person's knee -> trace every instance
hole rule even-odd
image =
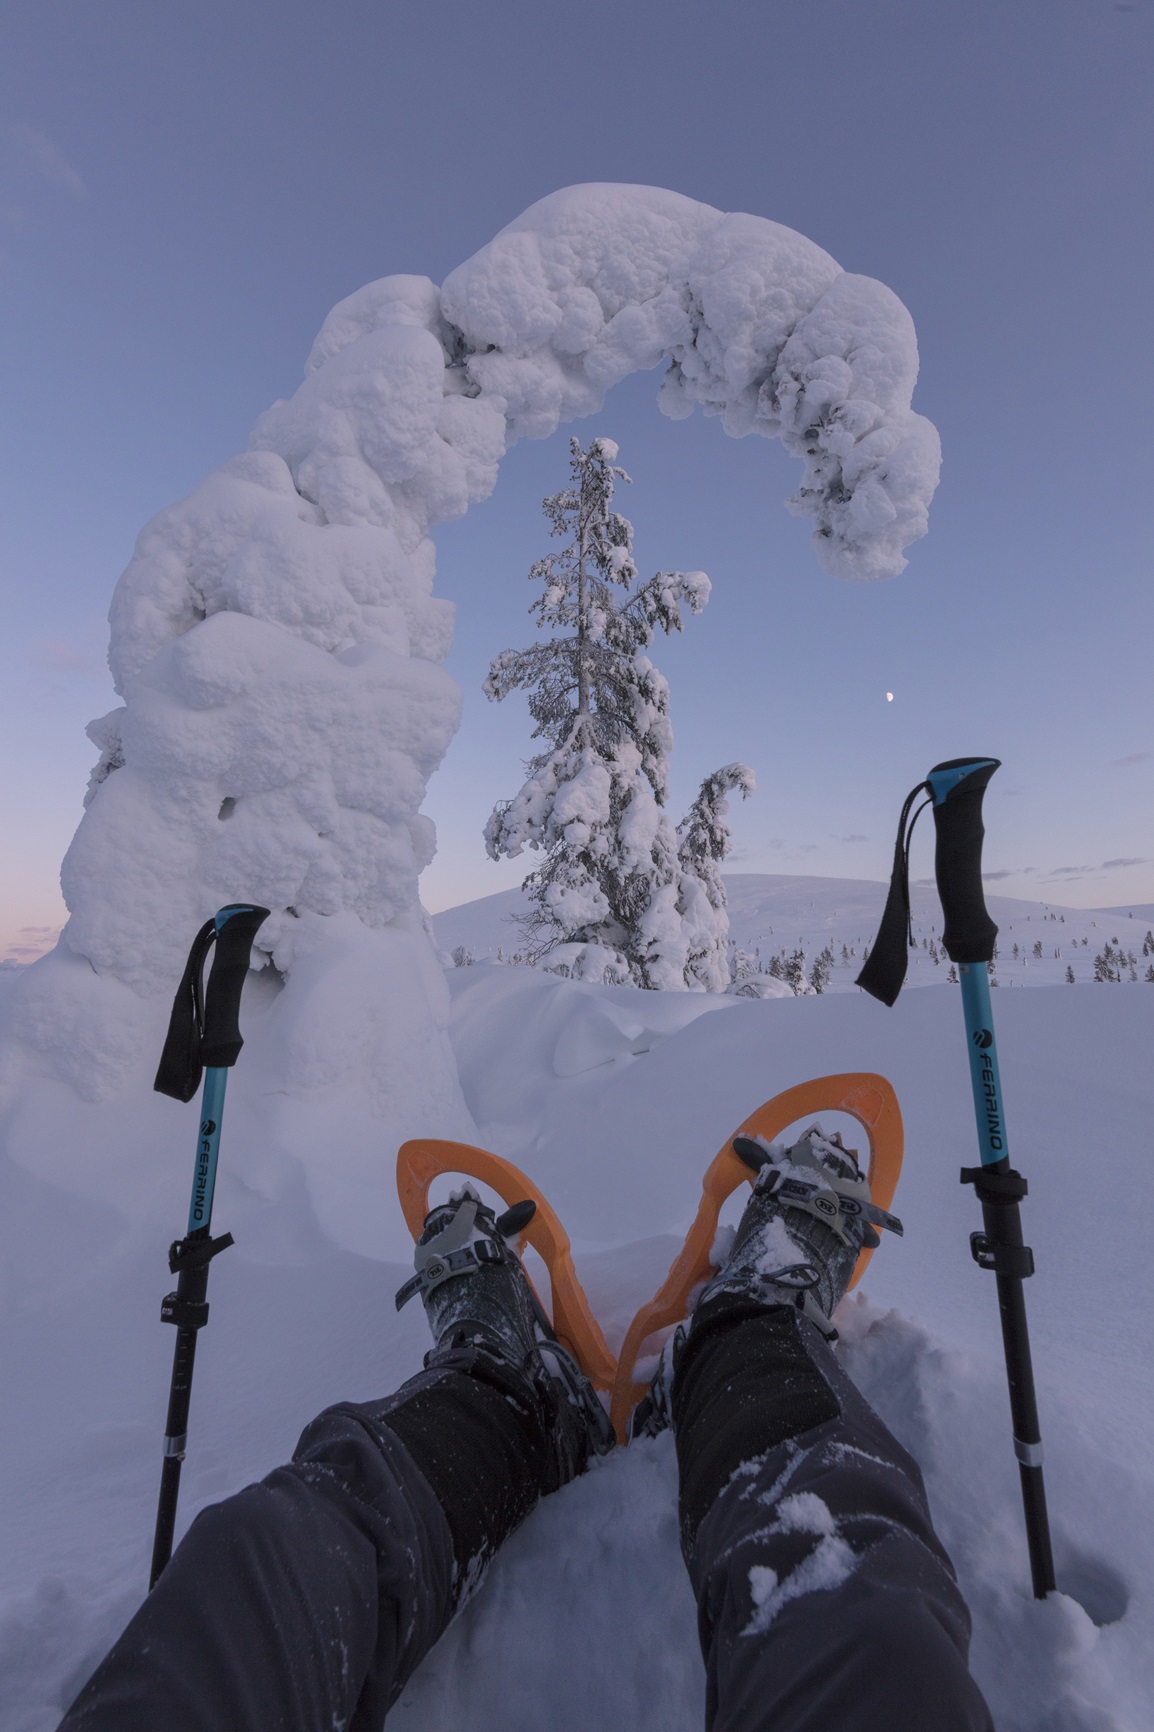
[[[854,1561],[839,1582],[834,1568],[826,1585],[801,1586],[797,1579],[756,1564],[753,1550],[743,1550],[710,1583],[716,1616],[704,1623],[705,1648],[718,1728],[734,1729],[769,1723],[782,1732],[808,1732],[834,1725],[842,1732],[919,1732],[989,1732],[988,1711],[967,1670],[965,1632],[932,1594],[874,1579],[867,1559]]]
[[[967,1667],[969,1620],[959,1596],[928,1592],[919,1586],[899,1587],[872,1583],[866,1570],[831,1619],[833,1641],[824,1662],[830,1679],[839,1682],[846,1699],[854,1698],[865,1726],[883,1725],[894,1729],[934,1727],[936,1732],[976,1732],[989,1726],[988,1711]]]
[[[291,1528],[296,1500],[289,1488],[273,1483],[271,1480],[248,1486],[225,1501],[205,1508],[196,1516],[182,1544],[182,1550],[196,1554],[198,1566],[206,1572],[215,1571],[227,1562],[229,1575],[234,1574],[241,1560],[262,1561],[284,1546],[286,1532]]]

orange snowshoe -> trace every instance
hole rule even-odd
[[[398,1194],[407,1225],[416,1241],[430,1208],[429,1193],[433,1181],[444,1173],[463,1174],[491,1188],[509,1205],[532,1199],[537,1209],[521,1235],[542,1257],[550,1276],[553,1330],[609,1405],[618,1441],[627,1441],[631,1411],[646,1393],[649,1381],[636,1371],[645,1344],[686,1317],[692,1292],[711,1275],[710,1253],[723,1204],[743,1181],[752,1185],[756,1174],[734,1152],[730,1138],[707,1169],[696,1216],[658,1294],[637,1312],[615,1359],[590,1308],[574,1269],[567,1234],[541,1190],[512,1163],[488,1151],[441,1139],[415,1139],[401,1145],[397,1163]],[[896,1095],[887,1080],[876,1073],[847,1073],[815,1079],[778,1094],[743,1121],[733,1136],[773,1141],[789,1124],[820,1112],[840,1111],[854,1117],[865,1129],[869,1143],[868,1176],[872,1201],[882,1210],[889,1210],[900,1174],[903,1150],[903,1126]],[[873,1253],[869,1248],[861,1250],[850,1286],[858,1283]]]

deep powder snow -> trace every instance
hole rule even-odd
[[[1154,1300],[1144,1215],[1124,1202],[1143,1193],[1148,1164],[1154,993],[1091,987],[1001,994],[997,1006],[1012,1150],[1032,1186],[1023,1213],[1039,1270],[1028,1291],[1060,1582],[1070,1591],[1040,1605],[1031,1599],[992,1284],[967,1254],[977,1210],[956,1172],[972,1159],[973,1132],[956,988],[907,994],[890,1013],[859,994],[760,1002],[610,988],[484,963],[450,971],[451,1035],[473,1139],[521,1162],[560,1210],[573,1239],[578,1269],[612,1344],[660,1282],[695,1206],[703,1167],[753,1105],[800,1079],[844,1069],[877,1068],[894,1082],[905,1116],[908,1152],[895,1203],[907,1237],[887,1240],[839,1315],[846,1368],[923,1467],[935,1516],[975,1615],[973,1664],[1001,1732],[1138,1732],[1154,1719],[1151,1649],[1154,1477],[1146,1448],[1154,1411],[1141,1325]],[[197,1111],[148,1094],[160,1027],[134,1072],[132,1106],[89,1104],[49,1081],[5,1125],[0,1263],[7,1424],[0,1442],[0,1689],[6,1732],[46,1732],[145,1589],[172,1337],[156,1318],[168,1280],[165,1253],[185,1211]],[[268,1115],[290,1108],[277,1042],[276,992],[257,975],[244,998],[245,1049],[229,1086],[215,1224],[238,1241],[212,1268],[212,1322],[201,1344],[180,1521],[286,1458],[304,1421],[327,1401],[376,1395],[416,1368],[428,1340],[418,1306],[395,1315],[391,1296],[411,1266],[387,1145],[353,1173],[346,1154],[360,1133],[333,1096],[310,1163],[269,1150]],[[703,1682],[691,1595],[677,1549],[675,1464],[668,1437],[620,1451],[538,1509],[505,1549],[484,1586],[411,1681],[389,1724],[520,1732],[627,1724],[646,1732],[692,1732],[701,1725]],[[828,1534],[813,1583],[759,1583],[764,1618],[787,1592],[827,1592],[848,1563]],[[631,1025],[646,1036],[607,1052],[598,1025]]]

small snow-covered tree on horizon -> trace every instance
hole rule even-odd
[[[724,897],[718,873],[707,883],[701,848],[726,847],[729,835],[721,821],[726,787],[752,788],[752,773],[744,766],[730,766],[706,780],[680,840],[664,810],[668,792],[668,755],[672,745],[667,682],[646,653],[656,632],[682,630],[682,607],[701,613],[712,587],[703,572],[664,572],[638,584],[631,522],[613,508],[615,484],[628,480],[613,440],[598,438],[585,450],[571,439],[572,484],[543,502],[553,535],[566,541],[561,551],[536,561],[528,576],[545,587],[530,611],[538,625],[560,635],[495,657],[483,690],[496,702],[516,689],[527,689],[534,737],[547,743],[527,764],[528,778],[515,798],[497,803],[484,832],[489,856],[517,858],[528,845],[547,857],[523,882],[533,906],[526,920],[535,958],[573,975],[666,990],[726,983]]]

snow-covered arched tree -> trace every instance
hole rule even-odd
[[[724,789],[754,780],[745,766],[731,766],[709,778],[679,833],[664,812],[668,791],[668,754],[672,744],[667,683],[646,654],[656,632],[682,630],[682,607],[699,614],[711,590],[702,572],[662,572],[638,584],[630,521],[612,507],[616,480],[628,481],[613,441],[600,437],[586,450],[571,440],[571,485],[543,503],[554,536],[564,539],[563,549],[534,563],[529,577],[544,586],[530,613],[552,635],[524,650],[505,650],[493,662],[483,689],[496,702],[515,689],[527,689],[535,737],[547,743],[528,763],[528,776],[517,797],[498,803],[485,830],[490,857],[518,857],[527,846],[544,851],[545,859],[524,881],[533,906],[527,922],[537,955],[570,973],[661,989],[725,985],[724,893],[715,867],[709,880],[703,851],[720,860],[728,834],[721,823]]]
[[[447,1033],[448,996],[419,906],[418,875],[435,847],[423,793],[457,726],[460,694],[441,664],[450,646],[452,607],[435,596],[432,528],[490,494],[507,448],[599,410],[607,391],[630,374],[666,363],[659,403],[674,418],[703,407],[731,434],[780,438],[804,470],[791,507],[813,518],[819,559],[841,577],[872,580],[901,571],[904,548],[925,531],[940,460],[935,429],[910,409],[918,356],[910,315],[882,283],[850,273],[803,235],[755,215],[727,214],[663,188],[593,185],[567,188],[536,203],[438,285],[423,276],[385,276],[338,304],[323,323],[297,390],[258,419],[247,450],[146,526],[112,600],[110,662],[122,704],[91,729],[101,754],[92,796],[61,873],[70,918],[56,951],[26,971],[13,995],[0,1089],[9,1102],[24,1076],[49,1074],[91,1098],[148,1085],[147,1066],[192,934],[221,903],[246,899],[272,908],[257,949],[285,984],[269,1017],[269,1041],[284,1059],[266,1135],[316,1168],[326,1092],[362,1078],[365,1142],[346,1159],[367,1173],[379,1149],[417,1131],[468,1134]]]

